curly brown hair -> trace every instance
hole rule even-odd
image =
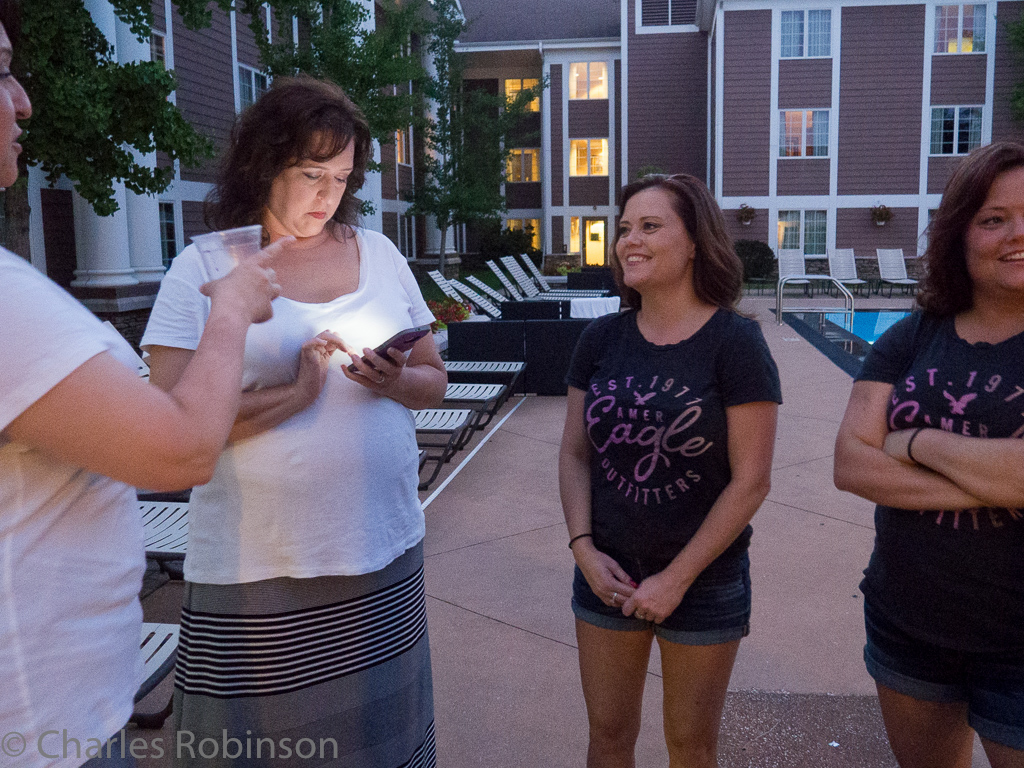
[[[651,173],[624,187],[620,192],[619,217],[630,199],[639,192],[653,188],[663,189],[670,193],[673,207],[695,244],[693,279],[696,296],[702,301],[723,308],[734,309],[742,295],[743,266],[736,253],[721,210],[705,184],[696,178],[686,174],[663,175]],[[622,267],[616,254],[616,247],[620,235],[617,231],[611,245],[611,264],[613,275],[624,302],[637,310],[641,305],[640,293],[624,284]]]
[[[332,220],[351,227],[357,223],[361,204],[356,195],[364,183],[367,163],[371,152],[371,138],[367,122],[362,112],[337,85],[304,75],[276,79],[269,91],[240,115],[231,133],[230,141],[221,163],[215,187],[207,197],[204,208],[205,223],[215,230],[261,224],[273,181],[284,170],[306,160],[323,163],[339,154],[354,141],[354,163],[344,194]]]
[[[928,245],[924,255],[926,270],[917,298],[918,305],[927,313],[944,317],[956,315],[973,307],[973,282],[968,272],[966,260],[966,234],[974,217],[983,205],[996,178],[1005,172],[1024,166],[1024,143],[1008,141],[994,143],[975,150],[963,159],[946,185],[941,202],[928,227]]]

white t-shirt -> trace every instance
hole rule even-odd
[[[0,436],[0,735],[14,733],[24,736],[24,752],[16,757],[8,750],[1,759],[4,767],[78,766],[87,761],[88,738],[103,742],[127,722],[138,683],[141,612],[138,595],[145,566],[141,517],[131,487],[61,462]],[[130,366],[134,352],[117,333],[101,324],[88,310],[20,258],[0,248],[0,431],[88,359],[106,351]],[[81,744],[80,756],[71,741],[65,757],[63,732]]]
[[[353,575],[378,571],[424,537],[424,518],[417,496],[418,458],[413,417],[406,407],[346,379],[339,367],[350,362],[349,356],[337,352],[331,361],[324,387],[315,403],[271,430],[228,446],[218,462],[212,481],[193,490],[190,505],[189,549],[184,572],[188,581],[221,584],[248,582],[279,577],[308,578],[327,575]],[[294,382],[297,374],[301,344],[325,330],[333,331],[356,348],[373,347],[401,330],[433,321],[405,259],[385,236],[371,231],[357,230],[360,275],[357,289],[330,302],[315,305],[278,297],[273,303],[273,319],[250,327],[246,341],[243,390],[252,390]],[[141,345],[195,349],[209,312],[209,300],[197,290],[208,278],[194,245],[177,255],[163,282]]]

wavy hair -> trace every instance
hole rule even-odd
[[[358,221],[361,204],[356,195],[363,185],[371,148],[371,138],[367,122],[362,112],[337,85],[300,74],[296,77],[276,78],[269,91],[243,112],[232,129],[229,144],[220,165],[215,186],[206,200],[204,210],[205,223],[214,230],[261,224],[273,181],[284,170],[306,160],[323,162],[337,156],[353,142],[354,148],[354,165],[333,221],[353,227]]]
[[[996,178],[1003,173],[1024,166],[1024,143],[1009,141],[994,143],[975,150],[962,160],[946,185],[941,202],[928,227],[928,245],[924,255],[926,270],[917,298],[918,305],[927,313],[943,317],[956,315],[973,307],[973,282],[967,269],[966,254],[966,236],[972,220],[983,205]]]
[[[742,264],[736,253],[721,210],[705,184],[696,178],[686,174],[663,175],[650,173],[621,189],[619,204],[620,218],[630,198],[643,190],[658,188],[670,193],[673,208],[682,221],[695,246],[693,277],[695,294],[702,302],[733,310],[741,298],[743,270]],[[637,291],[625,285],[622,266],[617,256],[617,244],[620,236],[617,231],[611,246],[611,262],[613,274],[624,302],[635,309],[641,307],[641,296]]]

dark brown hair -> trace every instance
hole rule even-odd
[[[15,50],[20,42],[21,20],[21,4],[20,0],[0,0],[0,24],[2,24]]]
[[[674,210],[682,221],[695,246],[693,273],[694,290],[700,301],[733,310],[741,297],[743,270],[741,262],[735,252],[722,212],[705,184],[693,176],[684,174],[664,175],[651,173],[624,187],[620,192],[619,209],[620,218],[630,198],[643,190],[658,188],[670,193]],[[640,293],[624,284],[622,267],[616,252],[619,235],[618,230],[611,245],[611,262],[613,274],[624,302],[638,310],[641,305]]]
[[[273,180],[284,170],[306,160],[323,162],[336,156],[354,141],[354,166],[333,221],[350,226],[357,223],[361,203],[355,196],[365,181],[366,166],[371,153],[371,137],[365,117],[360,110],[337,85],[300,74],[297,78],[275,78],[270,90],[241,114],[231,133],[230,142],[221,163],[215,188],[207,198],[204,211],[205,222],[214,230],[261,224]]]
[[[1016,142],[998,142],[975,150],[962,160],[946,185],[941,202],[928,227],[928,245],[924,255],[926,270],[917,298],[918,304],[925,312],[940,316],[951,316],[965,311],[973,307],[973,283],[966,265],[966,235],[973,218],[982,207],[996,178],[1003,173],[1024,166],[1024,144]]]

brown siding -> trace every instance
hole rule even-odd
[[[509,146],[520,147],[540,147],[541,116],[539,112],[531,112],[523,115],[509,135]],[[495,92],[497,94],[499,82],[495,80]]]
[[[779,159],[777,169],[777,195],[827,195],[829,191],[829,182],[830,162],[828,158],[795,158],[791,159]]]
[[[723,154],[723,195],[768,195],[769,164],[772,160],[770,140],[771,46],[771,10],[725,12],[724,17],[724,33]]]
[[[736,210],[727,210],[723,212],[728,231],[733,241],[744,239],[767,242],[769,238],[769,220],[768,211],[763,209],[757,209],[757,216],[747,225],[742,224],[736,217]]]
[[[399,198],[403,199],[406,194],[412,191],[413,187],[413,170],[411,165],[399,165],[398,170],[398,186]]]
[[[630,12],[630,33],[628,45],[630,80],[628,84],[628,149],[630,178],[642,166],[655,166],[669,173],[686,172],[704,180],[707,170],[707,37],[704,33],[659,34],[636,35],[632,33],[633,16]]]
[[[876,264],[876,248],[902,248],[906,257],[916,256],[918,235],[917,228],[918,210],[914,208],[892,208],[893,217],[886,225],[879,227],[871,219],[869,209],[846,209],[842,208],[837,210],[836,221],[836,245],[841,248],[853,248],[858,261],[858,271],[862,279],[866,279],[867,274],[877,274],[877,267],[869,272],[864,261]]]
[[[709,117],[709,128],[710,134],[708,162],[708,178],[712,193],[718,196],[722,191],[716,188],[717,136],[717,110],[714,105],[718,104],[719,96],[717,89],[717,55],[713,54],[710,58],[709,86],[711,97],[710,102],[712,106]],[[709,45],[714,52],[718,31],[709,41]]]
[[[964,105],[985,104],[987,54],[970,54],[968,55],[936,55],[932,57],[931,104],[938,105]]]
[[[219,153],[225,144],[235,117],[229,19],[223,12],[214,9],[211,27],[195,31],[188,30],[176,14],[174,21],[175,71],[179,86],[177,90],[177,105],[186,119],[200,132],[210,137]],[[208,182],[214,181],[215,161],[209,161],[198,169],[181,169],[182,180]]]
[[[937,157],[930,157],[928,163],[928,173],[927,192],[930,194],[942,194],[946,184],[955,169],[962,159],[962,156],[945,156]]]
[[[508,209],[533,209],[541,207],[541,184],[537,182],[522,182],[520,183],[506,183],[505,188],[506,205]]]
[[[601,138],[608,137],[610,133],[608,113],[609,105],[607,100],[586,100],[569,100],[568,105],[568,138]]]
[[[182,205],[184,242],[188,244],[192,236],[210,231],[203,221],[203,202],[183,201]]]
[[[398,214],[391,212],[382,212],[382,233],[392,241],[397,248],[399,243]]]
[[[609,205],[609,177],[594,176],[596,177],[575,177],[569,179],[569,205],[577,206],[584,205]]]
[[[779,61],[779,109],[803,109],[830,108],[832,97],[832,59],[784,59]]]
[[[567,244],[563,230],[564,225],[562,216],[551,216],[551,241],[552,247],[551,249],[553,253],[563,253],[567,252]]]
[[[151,10],[153,17],[153,28],[158,31],[164,31],[166,28],[165,23],[166,19],[165,14],[165,5],[163,0],[152,0],[151,5]]]
[[[1024,61],[1011,47],[1006,38],[1005,25],[1018,21],[1024,16],[1024,2],[1000,2],[997,7],[998,22],[995,36],[990,34],[990,39],[995,37],[996,55],[994,80],[992,137],[994,141],[1014,138],[1019,140],[1024,132],[1024,124],[1014,120],[1010,112],[1010,100],[1012,92],[1017,83],[1024,81]]]
[[[923,58],[924,5],[900,6],[845,7],[842,11],[842,48],[839,141],[838,194],[912,194],[919,190],[920,125]]]
[[[259,69],[260,67],[259,50],[255,40],[255,36],[250,27],[251,17],[238,11],[236,17],[236,37],[238,62]]]
[[[555,207],[564,205],[563,162],[563,155],[567,147],[563,133],[562,106],[563,102],[562,79],[562,65],[551,65],[550,70],[551,135],[550,139],[551,157],[550,177],[551,181],[551,205]]]
[[[389,142],[386,144],[382,144],[380,149],[381,153],[381,179],[382,199],[397,200],[398,198],[397,180],[395,166],[396,148],[394,142]]]
[[[46,263],[46,273],[53,281],[65,288],[70,286],[77,265],[72,194],[69,190],[40,189]]]
[[[622,151],[622,143],[621,139],[622,133],[622,96],[623,92],[621,60],[615,60],[614,67],[616,90],[614,96],[614,121],[615,129],[614,160],[610,168],[610,181],[612,189],[617,191],[624,185],[620,178]]]

